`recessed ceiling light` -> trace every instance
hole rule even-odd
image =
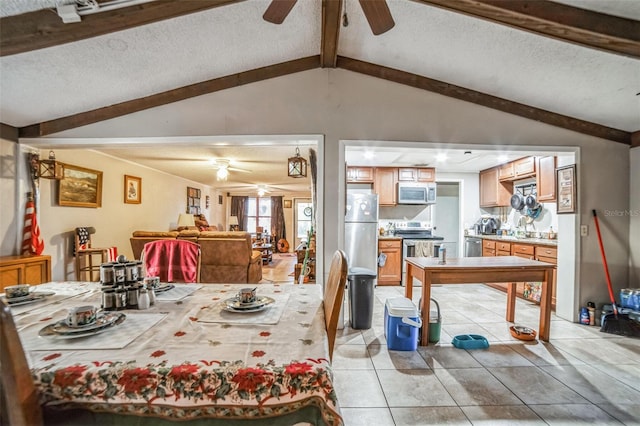
[[[498,160],[501,161],[506,161],[508,160],[508,156],[504,154],[502,154],[498,156]]]
[[[447,158],[448,158],[446,153],[440,153],[436,155],[436,161],[441,162],[443,162],[447,160]]]
[[[364,154],[364,158],[367,159],[373,159],[375,157],[375,153],[372,151],[365,151]]]

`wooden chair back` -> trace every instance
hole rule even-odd
[[[201,267],[201,248],[199,244],[190,241],[177,239],[175,240],[160,240],[149,242],[144,245],[143,251],[141,257],[145,270],[146,276],[158,276],[162,282],[191,283],[200,283]]]
[[[17,426],[38,426],[43,424],[42,410],[39,404],[38,394],[30,372],[27,360],[16,329],[9,307],[0,299],[0,382],[2,390],[2,423]]]
[[[325,322],[329,344],[329,356],[332,359],[336,336],[339,317],[343,302],[344,293],[347,281],[348,267],[346,256],[342,250],[337,250],[333,256],[327,281],[324,290],[324,304]]]

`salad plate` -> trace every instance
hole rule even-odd
[[[42,300],[50,296],[55,295],[55,292],[51,291],[32,291],[29,295],[18,297],[10,298],[10,299],[5,296],[2,297],[5,302],[10,306],[18,306],[31,303],[37,302]]]
[[[166,283],[164,283],[162,284],[156,288],[154,288],[154,292],[157,293],[155,294],[165,292],[174,288],[175,286],[172,284]]]
[[[258,312],[263,310],[267,308],[276,301],[273,298],[265,296],[258,296],[254,302],[248,303],[241,303],[237,297],[230,298],[223,301],[224,309],[229,312],[249,313],[254,312]]]
[[[126,318],[126,314],[115,312],[103,313],[99,313],[96,322],[85,326],[77,327],[71,327],[63,320],[46,326],[39,331],[39,336],[44,337],[49,337],[67,339],[77,338],[90,336],[98,334],[108,330],[115,326],[121,324]]]

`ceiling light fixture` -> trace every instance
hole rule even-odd
[[[265,195],[266,191],[264,187],[263,186],[259,186],[257,192],[259,197],[261,197]]]
[[[229,164],[228,160],[216,160],[216,164],[218,165],[218,169],[216,175],[217,180],[220,181],[226,181],[228,177],[229,172],[228,170]]]
[[[288,158],[288,176],[295,178],[303,178],[307,176],[307,160],[300,156],[299,148],[296,146],[296,156]]]
[[[448,158],[446,153],[441,153],[436,155],[436,161],[439,162],[443,162],[447,160],[447,158]]]
[[[58,180],[63,179],[64,175],[64,165],[56,160],[54,151],[50,151],[48,159],[38,161],[38,177],[48,179],[54,179]]]
[[[56,7],[58,15],[62,18],[63,23],[72,23],[81,21],[81,16],[123,8],[150,2],[155,0],[115,0],[98,2],[97,0],[75,0],[77,1],[66,4],[60,4]]]

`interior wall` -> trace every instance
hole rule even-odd
[[[10,256],[19,254],[21,234],[23,225],[24,205],[26,199],[24,193],[28,191],[28,185],[21,176],[24,176],[24,167],[21,167],[18,154],[20,145],[12,141],[0,139],[0,193],[2,196],[2,202],[0,202],[0,235],[2,235],[0,250],[0,256]]]
[[[629,283],[630,287],[640,288],[640,237],[640,207],[640,147],[630,148],[630,202],[628,214],[630,223],[629,256]]]
[[[66,163],[103,172],[102,191],[102,208],[71,207],[59,206],[57,199],[57,181],[40,179],[40,228],[45,247],[45,254],[52,255],[52,280],[75,280],[72,252],[74,229],[78,227],[94,227],[97,231],[92,237],[93,247],[117,247],[118,253],[133,259],[129,238],[134,230],[167,231],[176,228],[179,214],[186,211],[186,201],[187,186],[201,189],[202,194],[201,205],[204,210],[204,196],[209,195],[210,188],[190,181],[146,168],[90,150],[55,150],[57,160]],[[141,204],[124,204],[124,174],[140,177],[142,181]],[[210,215],[204,211],[206,217]]]
[[[626,210],[629,206],[629,148],[625,145],[577,133],[429,92],[339,69],[318,69],[256,83],[197,97],[53,135],[57,137],[96,137],[212,135],[283,134],[324,134],[324,144],[320,155],[324,162],[322,173],[325,191],[321,225],[333,231],[322,233],[326,273],[331,254],[342,245],[345,184],[344,157],[340,143],[340,139],[400,141],[418,146],[422,143],[482,145],[545,147],[581,147],[578,169],[579,210],[576,225],[591,223],[590,208]],[[595,235],[591,234],[578,240],[580,305],[589,300],[607,300],[607,293],[596,273],[601,268]],[[629,222],[628,218],[609,221],[605,229],[611,244],[611,275],[617,287],[627,286],[629,275]],[[633,261],[637,264],[639,254],[635,252]]]

